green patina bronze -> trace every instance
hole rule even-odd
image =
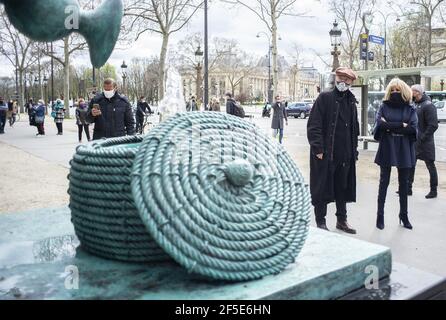
[[[254,124],[233,116],[217,113],[192,112],[177,114],[156,127],[145,137],[123,137],[79,147],[73,160],[70,175],[70,206],[76,233],[84,249],[102,257],[127,261],[158,261],[169,257],[191,273],[218,280],[239,281],[257,279],[281,272],[296,259],[304,244],[309,231],[310,197],[309,190],[298,168],[282,146],[273,141]]]
[[[86,11],[80,10],[77,0],[0,0],[5,5],[5,10],[12,24],[22,33],[35,41],[48,42],[59,40],[74,32],[78,33],[85,37],[90,49],[90,56],[92,64],[98,68],[104,65],[110,56],[114,48],[120,32],[120,28],[123,14],[123,7],[122,0],[107,0],[99,7],[93,11]],[[73,28],[73,24],[77,16],[79,17],[78,29]]]

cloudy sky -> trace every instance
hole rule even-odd
[[[313,50],[329,57],[330,47],[330,38],[328,33],[334,20],[334,14],[329,11],[327,5],[328,0],[298,0],[295,6],[295,12],[307,12],[308,17],[301,17],[283,16],[279,21],[279,33],[282,39],[279,43],[279,54],[286,56],[291,52],[294,44],[299,44],[304,50],[303,58],[305,66],[314,66],[321,71],[325,71],[324,63],[314,54]],[[268,54],[268,44],[266,38],[256,38],[257,33],[261,31],[267,31],[265,26],[256,16],[247,9],[240,7],[236,8],[221,1],[215,0],[210,3],[209,16],[209,37],[220,37],[232,39],[236,39],[244,50],[259,56]],[[147,57],[159,54],[161,43],[160,35],[146,33],[128,49],[117,48],[111,57],[109,62],[116,66],[118,70],[124,59],[128,62],[134,57]],[[189,34],[203,31],[203,9],[194,16],[189,26],[172,36],[170,45],[174,45]],[[0,60],[0,76],[12,75],[12,70],[5,60]],[[76,57],[75,65],[88,65],[89,61],[87,53],[81,56]]]
[[[306,66],[313,66],[323,69],[324,65],[314,54],[311,49],[324,53],[330,52],[330,38],[328,33],[331,28],[335,17],[319,1],[311,0],[298,0],[295,7],[298,12],[306,11],[311,18],[300,18],[283,16],[279,21],[279,33],[282,39],[279,43],[279,54],[286,55],[292,51],[294,43],[298,43],[305,51],[304,58]],[[253,54],[260,56],[268,54],[268,41],[266,37],[260,38],[255,37],[261,31],[267,31],[266,27],[256,16],[247,9],[239,7],[235,8],[231,5],[218,1],[212,1],[209,10],[209,36],[232,39],[236,39],[239,43],[241,48]],[[161,45],[161,37],[151,34],[146,34],[127,50],[116,50],[109,61],[117,66],[121,64],[123,59],[127,60],[134,56],[143,57],[158,55]],[[203,9],[194,16],[190,24],[172,37],[171,46],[183,39],[189,34],[203,32],[204,26]]]

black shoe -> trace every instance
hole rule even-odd
[[[385,226],[384,223],[384,215],[378,214],[377,217],[376,227],[381,230],[383,230]]]
[[[322,229],[328,231],[330,231],[326,225],[326,223],[320,223],[322,224],[317,224],[317,228]]]
[[[338,221],[336,227],[337,229],[345,232],[351,234],[355,234],[357,233],[356,230],[351,227],[347,222],[348,221]]]
[[[424,197],[427,199],[432,199],[437,197],[437,192],[436,190],[432,190]]]
[[[399,216],[399,220],[400,224],[403,224],[404,228],[406,228],[412,230],[413,228],[408,218],[408,215],[406,214],[400,214]]]

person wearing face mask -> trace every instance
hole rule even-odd
[[[346,204],[350,202],[356,202],[356,162],[358,158],[358,146],[359,126],[356,102],[354,94],[349,90],[353,82],[357,78],[354,72],[349,68],[341,67],[336,70],[336,81],[334,90],[322,92],[315,102],[307,124],[307,136],[311,148],[310,161],[310,187],[316,219],[317,227],[329,231],[326,225],[327,205],[332,202],[336,203],[337,229],[352,234],[357,232],[347,222],[347,209]]]
[[[423,86],[419,85],[414,85],[412,88],[413,97],[417,111],[419,135],[416,145],[416,153],[417,159],[424,161],[428,170],[430,177],[430,192],[424,197],[427,199],[432,199],[437,197],[438,177],[437,170],[435,164],[435,145],[434,134],[437,130],[439,126],[438,124],[437,109],[432,103],[430,98],[425,94]],[[409,195],[412,195],[412,186],[414,181],[415,167],[410,171],[409,182]]]
[[[387,87],[384,99],[376,117],[376,124],[374,130],[374,137],[379,143],[375,161],[380,167],[380,177],[378,199],[377,219],[376,226],[380,230],[384,229],[384,209],[388,186],[390,182],[391,168],[396,167],[398,171],[399,192],[400,211],[399,220],[405,228],[409,229],[413,228],[408,218],[408,183],[410,171],[415,165],[415,143],[417,139],[417,130],[418,120],[416,110],[411,106],[412,98],[412,92],[409,86],[402,80],[396,78],[391,81]]]
[[[88,114],[87,115],[87,121],[90,123],[94,123],[93,140],[105,138],[119,137],[127,135],[135,135],[135,120],[130,102],[128,100],[124,95],[119,94],[116,83],[113,79],[106,79],[103,84],[103,92],[97,95],[90,101]]]

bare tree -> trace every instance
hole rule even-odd
[[[444,6],[446,0],[412,0],[411,4],[420,9],[423,17],[425,18],[424,23],[422,23],[421,27],[426,30],[427,34],[426,63],[429,66],[433,64],[432,61],[433,52],[432,51],[432,37],[433,21],[436,14],[440,12],[441,6]]]
[[[11,25],[4,12],[4,8],[2,6],[0,9],[0,54],[8,60],[15,70],[16,74],[16,89],[20,97],[19,102],[21,107],[20,112],[24,112],[25,98],[24,72],[32,65],[36,62],[36,58],[31,53],[34,42],[22,35]]]
[[[279,74],[278,67],[278,48],[277,44],[278,40],[278,22],[281,17],[286,16],[303,17],[306,13],[301,13],[297,10],[295,5],[298,0],[225,0],[224,2],[236,4],[246,8],[254,14],[264,23],[271,35],[272,58],[273,74],[273,96],[275,96],[277,91]]]
[[[365,12],[371,11],[376,3],[376,0],[347,0],[343,1],[335,0],[330,0],[330,9],[334,12],[342,30],[345,41],[343,41],[341,45],[342,49],[348,58],[348,66],[351,68],[355,68],[359,59],[359,36],[363,27],[362,22],[362,17]]]
[[[159,89],[159,95],[161,100],[164,95],[165,68],[168,44],[171,35],[181,30],[190,20],[203,4],[203,0],[128,0],[124,10],[124,14],[130,26],[129,29],[135,30],[137,40],[142,33],[151,32],[161,35],[163,40],[160,55],[159,76],[162,80],[162,84]]]

